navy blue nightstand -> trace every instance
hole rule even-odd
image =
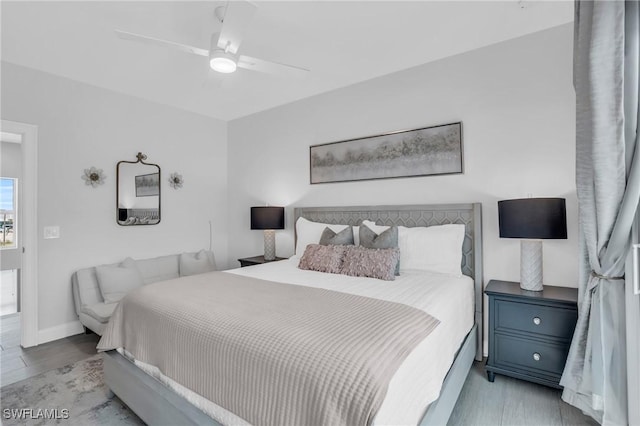
[[[272,261],[268,261],[264,259],[264,255],[260,255],[262,256],[257,256],[245,258],[238,259],[238,261],[242,267],[257,265],[271,262],[276,261],[286,260],[287,258],[276,257],[276,259]]]
[[[501,374],[561,389],[559,383],[565,364],[577,319],[577,309],[578,291],[574,288],[545,286],[542,292],[523,291],[516,282],[491,280],[485,290],[489,298],[489,354],[486,366],[488,380],[493,383],[496,373]]]

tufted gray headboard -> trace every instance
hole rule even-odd
[[[294,224],[300,216],[315,222],[359,226],[363,220],[370,220],[382,225],[393,225],[410,227],[439,225],[455,223],[465,225],[466,230],[462,250],[462,273],[474,279],[475,289],[475,320],[477,325],[478,341],[476,359],[482,359],[483,285],[482,264],[482,230],[481,203],[463,204],[380,206],[350,206],[328,207],[300,207],[294,208]]]

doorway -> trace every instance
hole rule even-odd
[[[0,167],[0,204],[0,289],[3,299],[0,314],[0,325],[3,348],[10,343],[27,347],[38,345],[37,240],[37,126],[5,120],[1,120],[0,137],[1,144]]]
[[[20,295],[19,297],[21,263],[20,236],[19,205],[18,200],[19,184],[22,178],[22,135],[3,132],[0,135],[0,299],[0,344],[4,350],[21,345],[21,338]]]

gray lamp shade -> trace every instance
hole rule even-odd
[[[499,224],[500,238],[543,239],[567,239],[566,212],[565,198],[528,198],[524,199],[503,200],[498,202]]]
[[[251,230],[269,230],[284,229],[284,207],[251,207]]]

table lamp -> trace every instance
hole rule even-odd
[[[276,256],[275,239],[275,229],[284,229],[284,207],[251,207],[251,230],[264,230],[264,257],[265,261],[270,261],[275,260]]]
[[[521,239],[521,261],[520,266],[521,278],[520,287],[525,290],[534,291],[543,291],[543,264],[542,239],[567,239],[566,212],[565,198],[528,198],[524,199],[503,200],[498,202],[499,224],[500,238],[516,238]]]

